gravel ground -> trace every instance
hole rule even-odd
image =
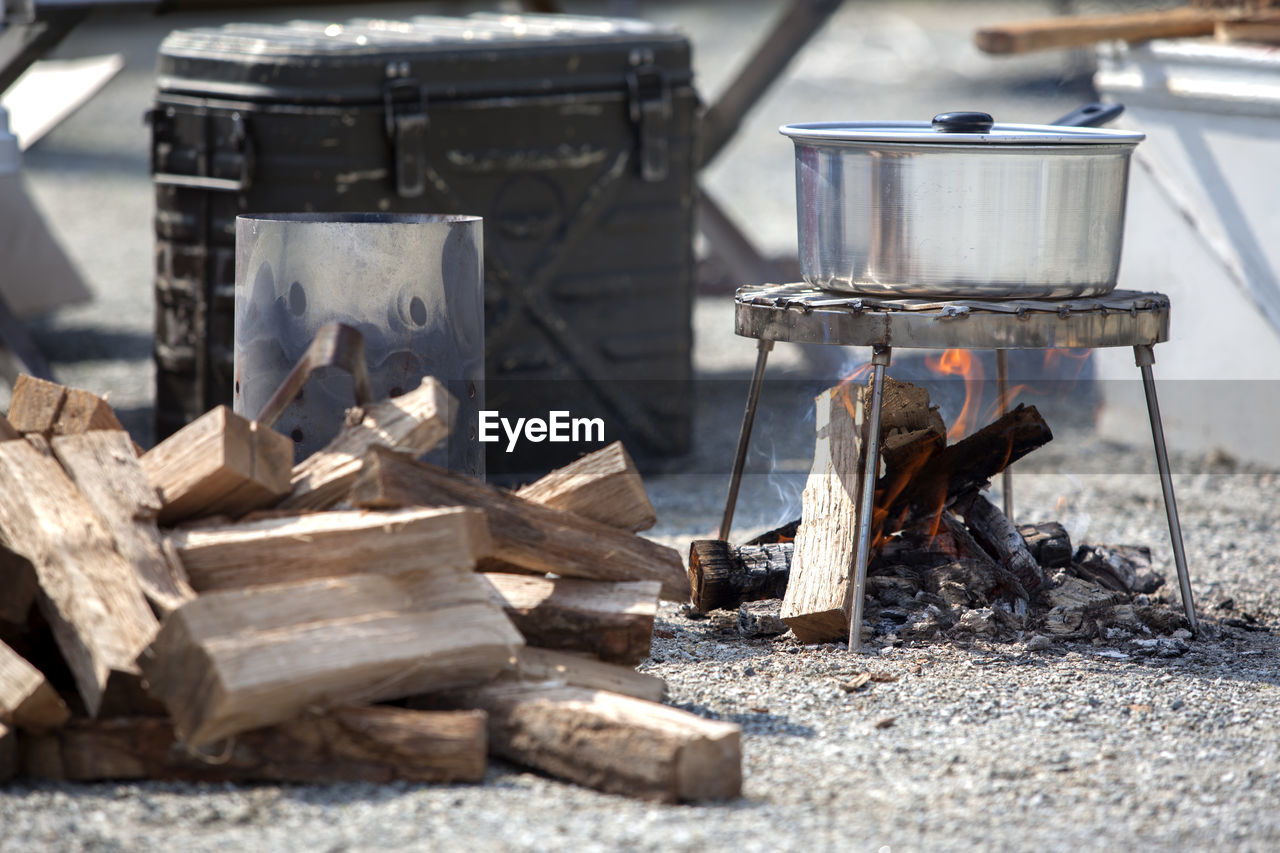
[[[12,785],[0,792],[0,850],[507,849],[649,850],[1221,848],[1259,850],[1280,848],[1280,712],[1274,631],[1280,628],[1272,501],[1280,474],[1239,468],[1219,452],[1175,458],[1176,481],[1195,593],[1207,630],[1179,657],[1136,657],[1105,645],[1058,643],[1034,653],[1024,643],[869,644],[866,654],[738,636],[731,613],[697,621],[664,604],[653,655],[641,668],[665,677],[673,705],[744,725],[745,790],[739,801],[713,806],[663,807],[595,793],[495,763],[484,786],[215,786],[158,784]],[[851,98],[861,116],[904,119],[979,103],[1018,120],[1047,119],[1088,96],[1065,57],[1046,56],[996,63],[966,47],[971,26],[1044,8],[1031,3],[942,3],[851,3],[760,108],[706,179],[767,251],[785,251],[794,241],[790,153],[773,128],[787,120],[848,117]],[[33,190],[98,296],[98,303],[42,320],[35,330],[65,380],[112,394],[138,440],[150,440],[150,205],[141,114],[151,92],[150,54],[164,31],[199,19],[100,19],[68,40],[63,56],[125,49],[131,65],[102,95],[28,154],[26,173]],[[1158,487],[1145,434],[1129,445],[1099,444],[1090,434],[1088,387],[1043,407],[1058,438],[1018,466],[1019,521],[1060,520],[1076,541],[1150,545],[1158,568],[1174,580]],[[726,299],[702,298],[695,312],[700,389],[697,452],[683,470],[649,480],[662,521],[653,536],[681,550],[716,527],[753,348],[730,334]],[[838,370],[837,358],[778,347],[758,429],[734,538],[794,517],[812,444],[804,401]],[[644,4],[651,17],[680,21],[694,34],[703,91],[716,92],[771,7],[763,1],[745,5]],[[854,693],[839,687],[860,671],[882,676]],[[1222,623],[1247,615],[1263,630],[1242,630]]]

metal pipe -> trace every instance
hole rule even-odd
[[[878,346],[873,349],[873,368],[872,395],[864,447],[865,457],[858,522],[858,540],[851,587],[851,613],[848,646],[849,653],[859,652],[861,645],[861,633],[865,579],[870,556],[870,543],[874,506],[875,485],[878,477],[879,443],[884,377],[891,355],[890,347]]]
[[[761,284],[783,282],[785,277],[778,265],[758,251],[741,229],[710,194],[704,188],[699,188],[697,203],[697,225],[707,241],[711,250],[724,264],[732,277],[740,283]]]
[[[757,342],[757,357],[741,428],[724,511],[718,534],[720,540],[727,541],[730,532],[751,434],[760,396],[768,355],[773,347],[773,341],[761,338]]]
[[[998,395],[998,402],[1001,414],[1008,414],[1011,402],[1009,394],[1007,350],[997,348],[996,353]],[[1014,508],[1013,493],[1013,480],[1011,466],[1005,467],[1002,473],[1003,511],[1006,517],[1013,521]]]
[[[841,4],[841,0],[793,0],[774,26],[765,40],[742,65],[736,76],[706,113],[702,123],[702,155],[700,168],[710,163],[734,134],[745,116],[791,61]]]
[[[1136,362],[1141,372],[1153,439],[1171,540],[1185,614],[1193,634],[1198,633],[1198,627],[1178,514],[1152,368],[1154,361],[1153,348],[1149,345],[1136,345],[1134,349]]]

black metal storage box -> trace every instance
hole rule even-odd
[[[487,407],[508,416],[545,415],[550,408],[605,420],[607,440],[622,438],[639,459],[679,454],[687,449],[690,427],[692,240],[697,97],[692,87],[688,41],[673,31],[634,21],[574,17],[477,15],[465,18],[421,17],[405,22],[360,20],[339,24],[236,25],[174,32],[161,44],[152,131],[152,163],[156,192],[156,288],[157,438],[166,436],[210,407],[231,401],[235,216],[246,212],[375,211],[478,214],[485,219]],[[501,449],[489,455],[490,470],[521,470]],[[542,444],[529,468],[558,462],[556,448]]]

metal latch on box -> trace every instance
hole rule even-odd
[[[630,97],[630,117],[638,137],[638,153],[641,177],[646,181],[653,182],[666,180],[669,170],[669,126],[672,114],[672,102],[671,87],[664,73],[658,68],[649,63],[634,68],[628,73],[627,80]]]
[[[251,187],[255,163],[255,150],[245,117],[238,111],[213,110],[203,107],[196,107],[191,114],[200,119],[204,127],[200,140],[214,139],[226,122],[230,123],[226,133],[226,145],[215,145],[212,151],[204,140],[186,149],[175,147],[173,128],[176,110],[171,106],[153,108],[143,115],[152,128],[150,168],[155,184],[202,190],[243,193]],[[168,170],[179,164],[192,165],[191,172],[173,172]],[[236,177],[219,177],[232,173]]]
[[[392,144],[397,195],[406,198],[415,198],[424,194],[426,181],[426,137],[428,125],[425,89],[416,81],[402,76],[387,81],[384,93],[386,132]],[[396,66],[389,64],[388,73]]]

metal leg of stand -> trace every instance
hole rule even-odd
[[[1153,348],[1149,345],[1134,346],[1136,363],[1141,372],[1166,511],[1184,611],[1192,632],[1198,634],[1198,627],[1172,480],[1152,369],[1154,362]]]
[[[996,352],[998,403],[1001,414],[1007,414],[1010,408],[1011,401],[1009,395],[1007,351],[999,348]],[[1003,510],[1006,517],[1012,522],[1014,511],[1012,465],[1005,467],[1002,473]]]
[[[718,539],[727,541],[731,528],[751,434],[759,400],[768,355],[773,347],[773,340],[759,339],[757,343],[757,359],[752,378],[740,433],[724,511],[718,534]]]
[[[860,500],[857,547],[851,586],[851,614],[848,649],[851,653],[860,651],[865,580],[870,554],[872,521],[874,506],[875,486],[879,471],[879,440],[884,379],[886,370],[890,362],[891,350],[886,346],[878,346],[873,349],[873,369],[872,394],[865,446],[865,463]]]

